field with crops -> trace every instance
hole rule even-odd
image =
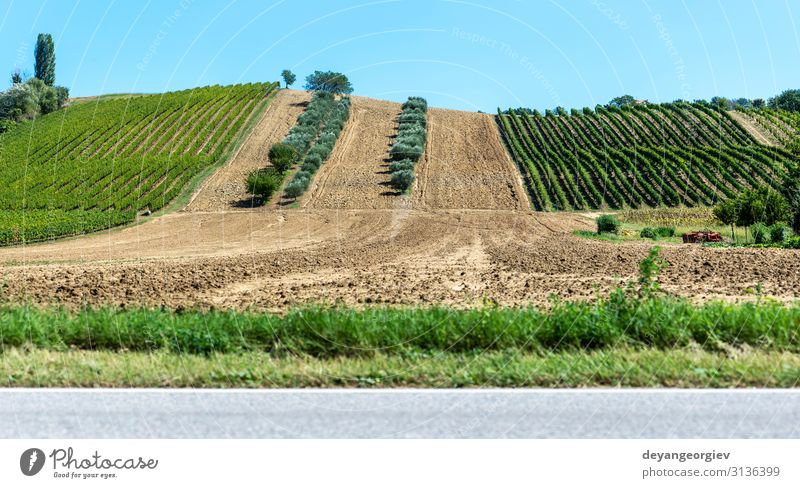
[[[777,145],[785,145],[791,143],[800,129],[800,114],[784,110],[772,109],[759,109],[752,108],[741,111],[743,116],[753,124],[759,132],[765,135],[770,142]]]
[[[174,199],[198,173],[223,160],[251,117],[265,106],[278,84],[256,83],[223,87],[213,86],[156,95],[144,95],[93,100],[73,104],[62,110],[21,124],[0,136],[0,227],[0,244],[28,242],[98,230],[133,221],[140,210],[156,211]]]
[[[526,109],[513,109],[498,113],[498,126],[507,148],[523,174],[534,207],[538,210],[555,210],[710,205],[724,197],[731,197],[746,188],[762,185],[777,188],[781,184],[786,162],[792,157],[784,149],[760,143],[727,112],[706,103],[678,103],[665,104],[636,104],[620,108],[599,106],[595,109],[548,111],[544,114]]]

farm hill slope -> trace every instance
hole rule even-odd
[[[73,104],[61,110],[22,124],[0,137],[0,187],[0,244],[26,242],[102,229],[133,221],[138,211],[145,209],[158,210],[171,201],[195,176],[223,159],[252,116],[265,106],[277,85],[257,83],[224,87],[213,86],[162,94],[103,98]]]
[[[77,307],[88,305],[163,305],[173,307],[213,307],[262,310],[282,310],[301,304],[484,306],[488,303],[519,305],[550,303],[551,295],[589,299],[638,273],[638,264],[652,245],[645,243],[616,244],[578,238],[571,232],[594,228],[591,220],[575,213],[530,211],[526,207],[512,163],[500,148],[499,135],[490,115],[443,110],[430,112],[427,154],[417,166],[418,186],[430,177],[424,188],[416,187],[410,198],[384,194],[379,172],[395,131],[392,103],[355,99],[353,106],[362,109],[360,117],[351,117],[330,159],[316,176],[329,175],[320,192],[300,200],[300,208],[239,209],[217,190],[240,179],[234,166],[250,162],[234,159],[198,192],[194,200],[213,202],[205,210],[178,212],[158,217],[140,225],[53,243],[0,249],[6,298],[25,297],[29,302]],[[800,295],[800,262],[797,251],[770,249],[719,249],[666,245],[663,254],[670,263],[662,278],[665,290],[697,299],[752,299],[752,289],[789,301]],[[280,138],[289,123],[262,118],[239,154]],[[272,113],[284,113],[292,99],[279,95]],[[349,188],[356,196],[339,201],[340,189]],[[377,139],[358,147],[358,139],[370,134]],[[366,122],[384,119],[374,132]],[[401,203],[394,207],[384,206],[390,197]],[[475,191],[479,181],[489,189],[480,193]]]
[[[271,145],[281,141],[287,134],[305,108],[311,97],[308,92],[282,89],[273,99],[238,151],[234,154],[230,162],[216,171],[195,193],[185,211],[220,211],[240,209],[245,210],[252,208],[252,195],[248,192],[245,181],[249,172],[262,168],[268,164],[267,154]]]
[[[784,149],[767,145],[769,141],[751,127],[745,129],[736,116],[705,103],[682,103],[637,105],[620,108],[603,108],[541,113],[524,109],[516,109],[498,113],[497,121],[507,147],[523,173],[535,208],[541,210],[558,210],[637,207],[646,206],[710,205],[724,197],[731,197],[746,188],[761,185],[777,188],[781,184],[786,162],[792,158]]]
[[[416,169],[417,180],[411,195],[400,195],[390,187],[389,151],[397,130],[401,106],[397,103],[363,97],[352,97],[351,116],[329,160],[321,168],[303,202],[305,208],[328,209],[421,209],[429,210],[464,209],[520,210],[529,208],[517,170],[504,149],[491,116],[477,113],[433,108],[428,110],[428,130],[426,150]]]
[[[752,109],[739,110],[731,112],[739,122],[752,133],[758,133],[759,139],[767,141],[764,144],[777,145],[787,145],[797,138],[800,128],[800,114],[783,110],[771,109]]]

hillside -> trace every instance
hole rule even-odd
[[[26,242],[102,229],[132,221],[139,210],[158,210],[170,201],[197,175],[223,158],[247,121],[264,107],[277,84],[246,84],[225,87],[213,86],[163,94],[101,99],[74,104],[61,110],[22,124],[0,137],[0,185],[4,190],[0,196],[0,243]]]
[[[790,143],[793,139],[797,137],[798,130],[800,130],[800,114],[783,110],[765,109],[749,109],[735,113],[745,124],[749,124],[752,129],[762,135],[770,144],[777,145],[784,145]]]
[[[637,105],[615,108],[541,114],[523,109],[499,112],[497,121],[507,147],[525,177],[533,205],[537,210],[557,210],[638,207],[643,206],[710,205],[723,196],[730,197],[744,188],[764,184],[776,188],[780,183],[788,153],[782,149],[761,144],[728,113],[704,104],[675,103],[656,105]]]
[[[594,221],[579,213],[528,212],[519,173],[504,149],[493,115],[430,108],[426,151],[415,168],[417,180],[410,196],[385,191],[387,153],[396,131],[399,105],[353,96],[353,110],[328,161],[323,164],[299,206],[271,206],[244,210],[232,204],[241,195],[241,175],[265,162],[263,152],[270,142],[282,139],[304,107],[302,92],[281,91],[257,122],[238,154],[204,184],[187,210],[158,216],[140,225],[74,239],[0,249],[5,297],[72,307],[145,304],[154,306],[282,310],[301,304],[461,306],[552,304],[552,296],[590,299],[637,275],[639,263],[653,244],[640,241],[616,243],[577,237],[573,231],[594,229]],[[699,300],[721,299],[754,300],[753,288],[788,302],[800,295],[800,262],[797,251],[774,249],[722,249],[664,243],[664,255],[671,265],[663,273],[664,290]],[[737,134],[743,145],[720,146],[722,151],[782,152],[755,145],[746,133],[730,123],[728,130]],[[610,154],[641,153],[643,146],[626,147],[620,135],[604,138],[599,150]],[[591,117],[576,116],[539,118],[531,122],[577,125]],[[697,129],[704,142],[680,148],[685,152],[698,151],[714,140]],[[500,123],[526,119],[517,114],[500,117]],[[652,151],[676,146],[654,144]],[[577,149],[598,151],[586,143]],[[620,165],[609,157],[609,166]],[[664,137],[678,137],[665,130]]]

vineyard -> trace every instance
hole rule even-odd
[[[0,197],[0,243],[26,242],[98,230],[133,221],[138,211],[159,209],[175,198],[192,178],[224,157],[247,120],[266,104],[277,84],[259,83],[224,87],[212,86],[157,95],[145,95],[77,103],[62,110],[19,125],[0,137],[0,185],[4,189]]]
[[[791,143],[795,139],[800,128],[800,114],[793,112],[783,110],[767,109],[748,109],[742,111],[743,115],[753,123],[757,129],[774,143],[783,145]]]
[[[498,113],[497,122],[506,146],[522,172],[527,184],[533,206],[538,210],[553,210],[711,205],[723,197],[730,197],[747,188],[763,184],[774,188],[779,187],[789,153],[782,149],[761,145],[726,112],[707,104],[678,102],[669,104],[638,104],[620,108],[599,106],[595,109],[546,111],[544,115],[534,110],[516,109]]]

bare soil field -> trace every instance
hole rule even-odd
[[[503,149],[490,115],[431,109],[427,154],[417,168],[418,184],[410,199],[382,193],[380,166],[386,157],[400,107],[356,98],[354,114],[301,208],[237,210],[235,184],[253,159],[242,157],[247,147],[254,155],[270,141],[279,140],[296,117],[292,92],[283,92],[235,159],[202,187],[187,211],[158,217],[140,225],[57,242],[0,249],[0,293],[5,298],[76,307],[88,305],[154,306],[280,310],[299,304],[317,303],[368,306],[379,304],[477,306],[491,302],[503,305],[548,304],[551,296],[589,299],[634,276],[651,243],[618,244],[579,238],[571,233],[577,229],[593,229],[593,220],[577,213],[539,213],[530,211],[515,168]],[[800,295],[800,251],[769,249],[719,249],[667,244],[662,253],[671,265],[661,274],[665,290],[696,299],[752,300],[759,284],[765,294],[788,302]],[[291,121],[267,121],[270,115]]]
[[[430,109],[428,113],[428,140],[425,153],[417,170],[418,180],[414,190],[415,208],[438,209],[493,209],[518,210],[530,208],[520,175],[504,148],[493,117],[487,114],[438,109]]]
[[[397,128],[397,119],[402,107],[397,103],[361,97],[352,97],[351,114],[329,159],[323,164],[300,205],[307,208],[330,209],[389,209],[407,205],[407,199],[400,197],[390,186],[389,153]]]

